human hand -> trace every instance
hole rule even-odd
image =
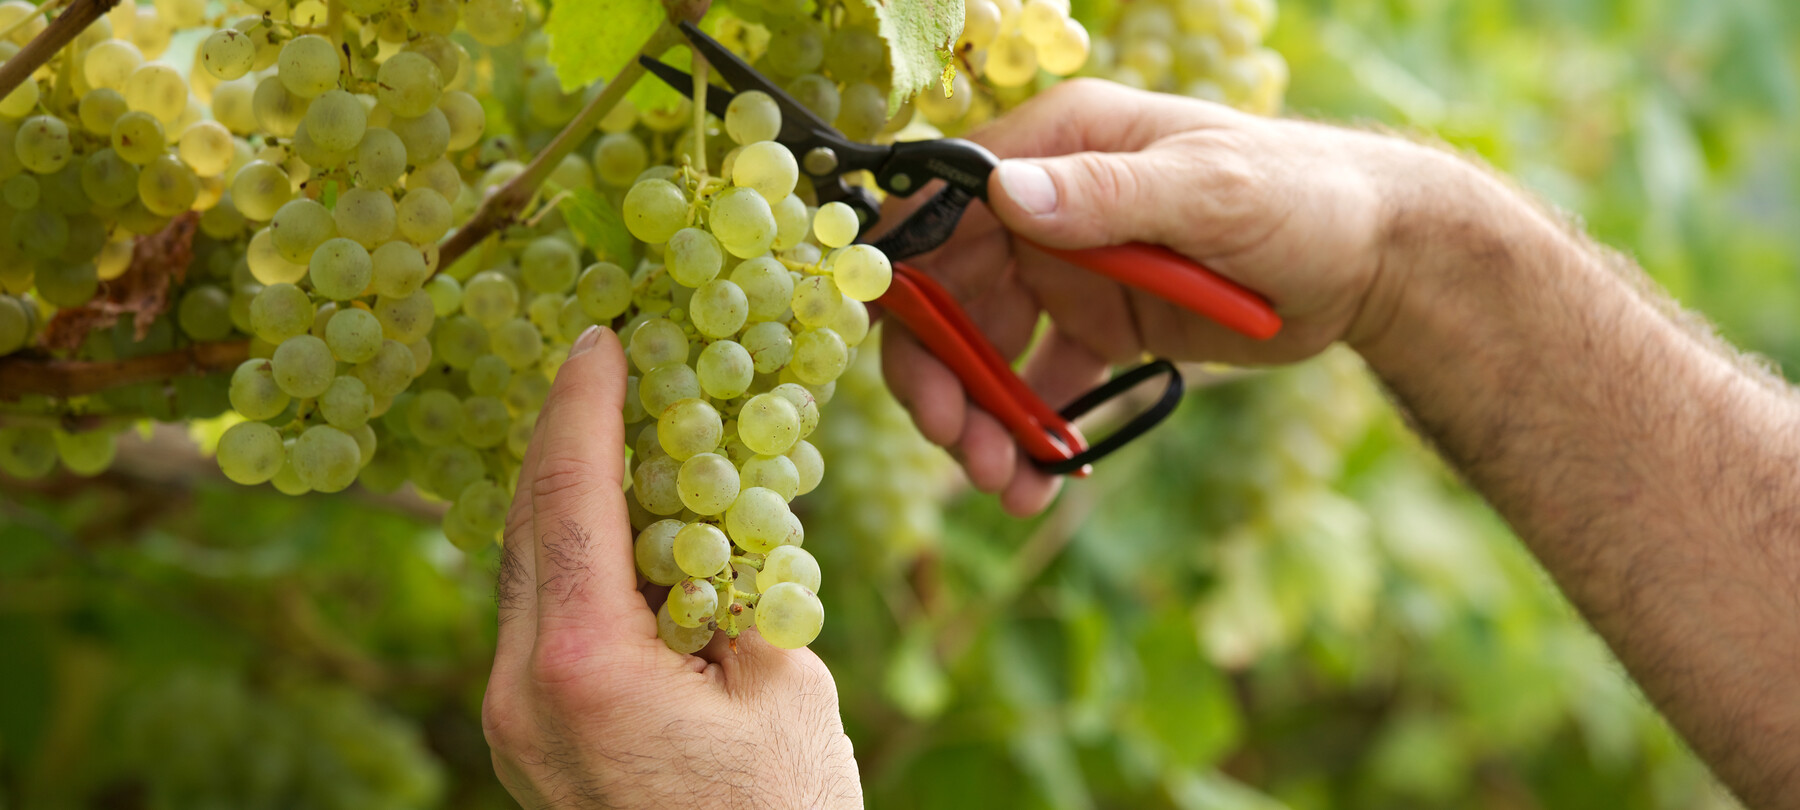
[[[623,489],[622,408],[627,372],[619,340],[611,330],[594,326],[575,343],[540,413],[508,518],[498,587],[499,629],[495,662],[484,699],[483,726],[500,780],[526,808],[683,807],[702,803],[755,808],[860,808],[861,790],[850,742],[842,730],[835,684],[823,663],[811,651],[775,649],[752,630],[741,635],[733,652],[721,632],[696,656],[671,651],[658,637],[656,618],[638,587]]]
[[[1025,381],[1056,408],[1103,380],[1111,367],[1145,356],[1263,365],[1301,360],[1340,340],[1358,341],[1381,331],[1392,291],[1402,286],[1382,260],[1396,194],[1387,178],[1416,176],[1455,163],[1436,152],[1399,140],[1319,125],[1247,115],[1216,104],[1130,89],[1102,81],[1076,79],[1051,88],[972,137],[1005,159],[990,181],[989,207],[971,206],[953,240],[913,261],[946,285],[1005,356],[1016,356],[1026,349],[1041,312],[1053,323],[1023,370]],[[1054,497],[1059,480],[1036,471],[995,417],[970,406],[956,377],[898,324],[888,323],[882,360],[891,388],[929,440],[952,449],[979,490],[999,493],[1006,509],[1020,515],[1038,512]],[[1265,342],[1246,338],[1161,299],[1045,255],[1014,236],[1057,248],[1083,248],[1139,241],[1165,245],[1266,296],[1285,320],[1281,334]]]

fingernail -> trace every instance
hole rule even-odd
[[[597,341],[602,327],[598,325],[591,325],[582,332],[570,349],[568,357],[572,359],[590,350]]]
[[[1057,189],[1049,174],[1041,167],[1033,163],[1015,160],[1002,161],[997,171],[1000,183],[1006,195],[1027,212],[1033,215],[1044,215],[1054,212],[1058,203]]]

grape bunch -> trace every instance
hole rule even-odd
[[[1275,0],[1146,0],[1125,6],[1106,35],[1095,43],[1089,72],[1136,88],[1178,93],[1270,115],[1278,110],[1288,82],[1288,67],[1280,53],[1262,46],[1262,40],[1277,19]]]
[[[811,11],[804,0],[731,0],[732,15],[766,33],[746,35],[746,41],[756,43],[754,66],[763,74],[784,83],[784,90],[823,120],[831,123],[853,140],[867,141],[905,126],[910,117],[909,108],[890,118],[887,110],[891,73],[872,7],[865,3],[823,4]]]
[[[799,176],[794,154],[772,139],[780,128],[780,112],[771,97],[753,90],[733,98],[723,125],[736,147],[724,156],[719,179],[687,168],[654,167],[633,185],[623,201],[624,221],[637,239],[662,247],[663,263],[635,286],[637,313],[621,332],[635,373],[629,380],[625,420],[633,451],[631,502],[637,567],[648,581],[671,588],[658,617],[659,634],[670,647],[683,652],[697,651],[720,628],[733,637],[752,623],[776,647],[800,647],[814,639],[822,626],[819,564],[802,547],[805,529],[788,504],[820,484],[823,458],[808,438],[819,424],[819,406],[832,400],[836,383],[870,330],[865,303],[882,295],[893,274],[887,258],[869,244],[853,244],[860,227],[854,210],[835,201],[811,210],[794,192]],[[622,311],[635,289],[622,271],[602,265],[584,274],[580,293]]]

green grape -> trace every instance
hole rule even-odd
[[[35,177],[28,174],[21,174],[7,179],[0,187],[0,195],[6,204],[15,209],[28,209],[36,206],[40,195],[40,186]]]
[[[774,141],[763,141],[742,146],[732,168],[732,180],[736,186],[754,189],[771,205],[780,201],[792,193],[798,178],[798,165],[792,153],[786,146]]]
[[[331,212],[318,202],[307,198],[298,198],[283,204],[271,218],[269,228],[272,243],[282,258],[294,263],[307,264],[314,249],[337,234],[337,229]]]
[[[659,609],[657,615],[658,637],[673,651],[684,654],[691,654],[703,649],[715,633],[709,623],[693,628],[683,627],[675,622],[671,614],[669,605],[666,601]]]
[[[328,425],[317,425],[309,428],[299,436],[290,453],[295,471],[302,483],[312,490],[323,492],[336,492],[346,488],[353,482],[360,467],[360,449],[353,438],[342,430]]]
[[[110,137],[117,119],[127,113],[129,109],[121,93],[107,88],[96,88],[83,95],[78,106],[78,116],[84,130],[94,135]]]
[[[330,425],[344,431],[356,430],[366,424],[374,410],[374,399],[363,382],[355,377],[346,375],[335,378],[318,400],[319,412]]]
[[[511,424],[511,417],[504,403],[495,396],[472,396],[462,402],[462,417],[459,426],[459,436],[463,442],[473,447],[484,449],[496,447],[504,441]]]
[[[883,56],[886,52],[886,47],[877,34],[867,29],[847,26],[838,29],[826,42],[823,65],[837,81],[848,83],[859,82],[872,77],[885,66]]]
[[[518,312],[519,292],[513,281],[505,275],[495,271],[485,271],[472,277],[464,287],[462,305],[462,310],[484,326],[495,327],[513,317]]]
[[[746,460],[739,472],[742,487],[761,487],[779,493],[784,500],[790,501],[797,496],[799,487],[799,474],[793,461],[785,455],[767,456],[758,455]]]
[[[233,482],[245,485],[260,484],[273,478],[282,468],[286,455],[280,434],[272,427],[260,421],[245,421],[232,426],[221,435],[216,454],[216,458],[222,472]]]
[[[785,89],[797,101],[824,121],[836,121],[841,102],[835,83],[823,76],[814,73],[800,76],[792,80]]]
[[[0,295],[0,357],[24,347],[31,339],[33,328],[33,318],[27,312],[24,304],[17,299],[10,296]]]
[[[792,403],[780,395],[765,393],[749,398],[738,415],[738,436],[750,450],[761,455],[778,455],[784,453],[800,436],[800,414]]]
[[[256,84],[254,77],[246,76],[238,80],[225,82],[214,90],[211,102],[211,109],[215,119],[235,134],[247,136],[259,128],[254,103]]]
[[[283,391],[293,397],[305,399],[319,396],[329,388],[336,371],[335,361],[324,341],[309,334],[302,334],[282,341],[271,359],[274,378]],[[318,489],[318,485],[308,483],[311,488]]]
[[[521,35],[528,21],[526,12],[519,0],[469,0],[464,5],[463,12],[464,28],[477,42],[490,47],[498,47],[510,43]]]
[[[997,87],[1020,87],[1035,78],[1038,69],[1036,49],[1019,31],[1015,30],[1000,35],[989,48],[985,65],[985,77]]]
[[[627,228],[639,240],[651,244],[664,243],[685,225],[688,212],[688,202],[681,189],[666,180],[653,179],[636,182],[624,199],[622,209]],[[714,212],[717,217],[718,201],[714,202]]]
[[[634,542],[634,560],[639,571],[651,582],[658,585],[675,585],[687,577],[675,562],[673,550],[675,536],[686,525],[680,520],[667,519],[654,522],[641,531]]]
[[[846,204],[833,201],[820,206],[813,218],[813,235],[827,248],[842,248],[854,242],[860,230],[860,222],[854,210]]]
[[[200,49],[201,61],[207,72],[222,80],[236,79],[252,69],[256,54],[256,45],[252,38],[234,29],[226,28],[215,31],[204,40]]]
[[[353,188],[339,196],[333,215],[333,219],[337,233],[352,240],[371,250],[393,237],[397,222],[397,211],[392,199],[386,192],[367,188]]]
[[[0,472],[21,479],[33,479],[43,477],[54,469],[57,459],[55,442],[50,429],[30,426],[0,427]]]
[[[885,292],[891,282],[892,270],[889,260],[877,247],[865,244],[855,244],[835,252],[831,264],[832,276],[838,289],[853,299],[866,302],[876,300]]]
[[[13,150],[20,164],[26,169],[39,174],[49,174],[60,171],[73,157],[73,149],[67,125],[59,119],[51,116],[38,115],[25,119],[19,126],[13,141]]]
[[[379,68],[376,81],[378,100],[398,116],[410,118],[421,116],[438,104],[443,88],[442,73],[433,61],[420,53],[402,52],[389,57]]]
[[[194,172],[172,155],[164,154],[144,166],[138,177],[138,195],[145,208],[158,215],[170,216],[191,210],[199,194],[199,181]]]
[[[628,352],[633,363],[639,371],[646,372],[664,365],[685,362],[688,356],[689,348],[687,338],[679,326],[665,318],[658,318],[644,323],[630,335]]]
[[[804,438],[810,435],[817,426],[820,416],[817,399],[808,388],[794,383],[784,383],[773,388],[770,393],[784,398],[794,406],[799,420],[799,437]]]
[[[259,338],[273,344],[281,343],[289,338],[306,333],[314,321],[314,309],[308,295],[292,284],[279,283],[265,286],[252,301],[251,308],[252,331]]]
[[[459,439],[462,411],[461,403],[453,393],[441,390],[429,390],[419,394],[413,401],[405,423],[416,440],[422,444],[431,447],[443,446]]]
[[[356,365],[353,373],[367,385],[372,394],[378,397],[392,397],[401,393],[415,376],[416,364],[414,356],[406,345],[394,340],[384,340],[373,358]]]
[[[367,111],[357,97],[344,90],[332,89],[321,94],[310,102],[303,119],[307,134],[320,149],[336,153],[344,153],[358,146],[367,131]]]
[[[771,96],[761,91],[751,90],[736,94],[729,104],[725,118],[726,131],[732,140],[741,145],[774,140],[779,133],[781,122],[780,109]]]
[[[399,137],[406,151],[407,162],[415,166],[424,166],[442,157],[448,148],[450,137],[450,125],[444,113],[433,107],[417,117],[404,117],[396,116],[389,120],[388,128]]]
[[[500,325],[491,334],[492,352],[516,370],[528,368],[536,364],[543,354],[543,338],[537,327],[528,320],[521,318],[514,318]]]
[[[820,327],[801,332],[794,340],[794,356],[789,368],[800,381],[809,385],[824,385],[833,381],[842,373],[848,362],[848,348],[842,337],[828,327]]]
[[[634,469],[632,490],[637,501],[643,508],[656,515],[675,515],[683,509],[677,484],[680,462],[665,454],[640,461]]]
[[[503,393],[511,379],[513,371],[510,366],[494,354],[483,354],[467,365],[467,379],[470,389],[476,394],[482,396],[497,396]]]
[[[715,280],[707,283],[693,293],[690,303],[690,317],[697,330],[707,338],[720,339],[736,334],[745,324],[748,313],[748,301],[742,289],[729,280]]]
[[[367,127],[348,164],[359,187],[383,190],[397,183],[405,172],[408,161],[406,147],[399,136],[389,129],[378,127]]]
[[[617,265],[605,261],[589,266],[579,278],[576,289],[576,297],[585,313],[596,321],[609,322],[625,312],[631,303],[632,283],[628,274]]]
[[[681,627],[697,628],[707,623],[718,610],[718,595],[714,586],[708,580],[688,578],[673,586],[669,591],[667,605],[672,620]]]
[[[709,452],[696,454],[686,459],[679,470],[677,482],[682,504],[699,515],[716,515],[725,511],[735,500],[739,491],[739,473],[735,466],[724,456]]]
[[[848,137],[860,141],[870,140],[881,132],[887,121],[887,94],[880,88],[868,82],[856,82],[846,87],[841,95],[839,112],[835,122],[836,127]]]
[[[371,259],[373,289],[378,295],[395,298],[406,298],[419,291],[431,274],[425,258],[418,248],[404,241],[396,240],[382,245],[373,252]],[[434,315],[439,311],[437,299],[432,298]]]
[[[448,159],[440,158],[417,169],[406,177],[405,184],[407,188],[430,188],[439,192],[447,200],[455,201],[464,188],[460,173]]]
[[[824,43],[816,26],[809,19],[791,19],[788,24],[773,31],[762,65],[775,75],[789,77],[809,73],[818,69],[824,58]]]
[[[788,310],[794,292],[794,284],[791,274],[778,260],[764,256],[747,260],[739,264],[730,274],[730,281],[742,291],[747,301],[747,321],[754,323],[777,320]]]
[[[723,255],[718,241],[709,233],[702,229],[689,227],[681,229],[670,237],[664,251],[665,267],[676,282],[686,287],[697,288],[715,278],[722,267]]]
[[[705,578],[714,576],[725,570],[730,557],[730,542],[723,531],[710,524],[695,522],[683,527],[676,535],[673,545],[673,555],[678,567],[689,576]]]
[[[831,276],[814,275],[805,277],[796,284],[791,303],[795,321],[805,326],[812,327],[824,326],[834,318],[840,308],[843,297]]]
[[[594,321],[586,312],[579,301],[572,296],[564,301],[557,314],[556,323],[556,331],[564,340],[573,341],[589,327],[595,325]]]
[[[427,337],[435,318],[434,309],[430,297],[419,290],[410,296],[402,297],[379,296],[374,311],[382,326],[384,333],[388,338],[409,344]]]
[[[808,232],[810,216],[805,203],[799,195],[791,194],[772,206],[772,212],[776,222],[777,232],[771,247],[777,251],[786,251],[799,245],[806,237]]]
[[[595,172],[603,183],[610,186],[621,187],[632,184],[634,180],[646,167],[648,160],[647,152],[642,142],[628,131],[604,135],[595,146],[592,162]]]
[[[816,595],[801,585],[793,582],[781,582],[761,591],[757,606],[756,623],[758,631],[771,645],[786,649],[798,649],[812,642],[822,628],[823,608]]]
[[[258,421],[270,419],[285,411],[290,401],[290,396],[276,383],[271,360],[253,358],[240,364],[233,373],[229,389],[231,407],[247,419]]]
[[[271,485],[282,494],[293,496],[302,495],[312,490],[301,478],[294,463],[293,452],[296,443],[296,439],[288,439],[284,441],[282,466],[270,480]]]
[[[35,78],[27,76],[0,101],[0,116],[11,118],[23,117],[38,106],[41,91]]]
[[[149,113],[166,125],[172,125],[180,118],[187,105],[188,94],[186,80],[173,68],[166,65],[152,63],[140,66],[127,77],[121,90],[130,110]]]
[[[722,437],[722,426],[718,411],[701,399],[691,398],[674,402],[661,412],[657,424],[657,436],[660,445],[667,454],[679,461],[684,461],[697,454],[709,452],[718,446]]]
[[[863,303],[843,294],[840,306],[836,314],[824,325],[837,333],[844,341],[847,347],[853,348],[861,344],[867,337],[870,327],[870,318],[867,307]]]
[[[710,226],[713,234],[731,254],[740,258],[751,258],[767,252],[776,235],[776,224],[768,201],[758,192],[752,189],[739,187],[726,190],[715,198],[712,206]]]
[[[372,359],[380,349],[383,341],[383,334],[378,318],[367,310],[354,307],[346,307],[335,312],[328,319],[324,337],[333,355],[342,362],[359,363]]]
[[[99,474],[110,467],[115,457],[117,447],[115,434],[105,429],[97,429],[72,433],[59,430],[52,431],[57,454],[65,468],[78,476],[89,477]]]
[[[541,237],[532,241],[520,255],[521,274],[528,288],[541,293],[561,293],[566,291],[575,283],[579,267],[579,257],[577,251],[566,242],[554,237]]]
[[[534,296],[527,308],[527,318],[549,340],[556,340],[561,333],[557,330],[557,324],[566,298],[560,294],[546,292]]]
[[[815,592],[820,588],[822,578],[820,568],[815,558],[803,549],[793,545],[782,545],[771,550],[767,555],[762,568],[756,578],[758,592],[767,594],[779,583],[791,583],[799,585],[809,591]]]
[[[67,245],[68,235],[67,218],[53,211],[39,208],[16,212],[9,226],[10,243],[23,249],[26,254],[35,258],[48,259],[57,257]]]
[[[177,321],[182,332],[197,341],[210,341],[222,339],[231,331],[232,326],[229,314],[230,296],[217,286],[208,284],[193,287],[183,294],[177,309]]]
[[[1058,76],[1067,76],[1079,71],[1086,62],[1090,51],[1090,38],[1086,29],[1076,20],[1065,17],[1047,42],[1038,45],[1038,56],[1040,65],[1045,71]]]
[[[725,524],[732,540],[745,550],[754,553],[764,553],[790,540],[792,524],[788,521],[792,516],[786,500],[778,493],[769,489],[757,487],[745,487],[727,510]]]
[[[756,372],[765,374],[777,371],[788,364],[793,355],[793,337],[787,326],[776,322],[764,322],[751,325],[740,338],[740,343],[750,354],[754,362]]]
[[[39,265],[35,278],[38,296],[45,302],[60,308],[72,308],[82,306],[97,293],[98,278],[95,267],[92,263],[70,264],[57,264]]]
[[[282,46],[277,62],[278,74],[281,82],[288,92],[302,99],[312,99],[337,86],[341,67],[338,52],[329,39],[318,35],[308,34],[296,37]]]
[[[645,373],[639,383],[640,400],[647,414],[659,416],[668,408],[679,401],[701,396],[702,391],[695,372],[683,362],[676,362],[653,368]]]
[[[288,175],[279,167],[266,161],[254,160],[239,169],[231,184],[232,203],[248,219],[262,221],[270,220],[286,204],[293,199],[293,189]]]
[[[144,56],[134,44],[120,40],[109,40],[91,47],[82,59],[82,69],[88,84],[95,88],[122,90],[126,81],[144,62]]]
[[[453,497],[470,485],[481,480],[485,474],[485,466],[479,454],[471,448],[457,444],[448,443],[432,450],[426,458],[426,473],[422,482],[426,490],[442,497]]]
[[[965,45],[973,51],[982,51],[988,48],[1001,29],[1001,10],[992,0],[969,0],[965,4],[965,19],[959,41],[959,53]]]
[[[368,286],[372,275],[372,261],[368,251],[356,242],[344,237],[336,237],[327,240],[314,250],[309,265],[309,277],[315,292],[328,299],[341,301],[359,297]]]
[[[965,73],[959,71],[952,81],[948,93],[940,92],[935,85],[926,87],[914,99],[915,106],[931,122],[940,126],[952,125],[962,121],[969,111],[974,95],[973,85]],[[835,248],[843,245],[828,245]]]
[[[423,286],[433,302],[435,314],[440,318],[448,317],[460,311],[462,306],[463,291],[461,283],[451,276],[444,274],[433,275]],[[376,283],[380,283],[380,275],[378,271]],[[382,252],[378,249],[375,255],[380,256]]]
[[[454,90],[443,92],[436,106],[444,114],[451,134],[446,148],[453,152],[459,152],[477,144],[480,140],[485,128],[485,112],[476,98],[467,92]]]
[[[258,124],[267,134],[277,137],[292,137],[303,120],[307,105],[307,99],[291,93],[277,77],[271,76],[259,82],[252,96],[252,110]]]
[[[452,368],[462,370],[471,368],[478,359],[493,356],[489,353],[489,339],[487,329],[468,315],[455,315],[438,325],[434,339],[434,347],[441,360]],[[504,364],[503,360],[494,359]]]
[[[401,235],[411,242],[422,244],[434,243],[448,231],[452,222],[452,211],[450,203],[436,190],[429,188],[416,188],[408,191],[402,199],[398,207],[398,227]],[[572,256],[570,275],[573,282],[575,260]]]
[[[747,391],[754,379],[754,361],[749,353],[741,344],[728,340],[717,340],[708,345],[700,354],[696,364],[696,375],[707,396],[720,400],[735,399]]]
[[[309,265],[287,261],[275,247],[272,233],[266,228],[257,232],[251,239],[246,252],[246,262],[254,278],[263,284],[296,283],[306,276]]]
[[[800,440],[785,454],[794,465],[797,476],[797,484],[796,497],[807,494],[817,487],[822,480],[824,468],[822,456],[814,445],[805,440]]]
[[[230,132],[222,125],[212,121],[202,121],[189,126],[182,134],[178,142],[178,155],[198,175],[215,178],[224,172],[234,156],[235,146]]]

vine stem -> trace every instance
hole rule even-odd
[[[73,0],[69,7],[48,24],[44,29],[12,57],[0,65],[0,98],[7,96],[52,56],[72,41],[90,25],[117,5],[121,0]]]
[[[438,270],[447,268],[497,230],[514,222],[535,195],[538,188],[617,104],[646,72],[637,56],[657,57],[672,46],[683,41],[679,29],[664,21],[625,66],[531,162],[525,170],[489,195],[474,214],[440,249]]]
[[[185,374],[204,373],[232,369],[248,358],[248,341],[222,341],[193,344],[175,351],[112,361],[88,361],[49,359],[32,357],[9,357],[0,359],[0,392],[7,396],[29,393],[68,398],[138,383],[158,381]]]

